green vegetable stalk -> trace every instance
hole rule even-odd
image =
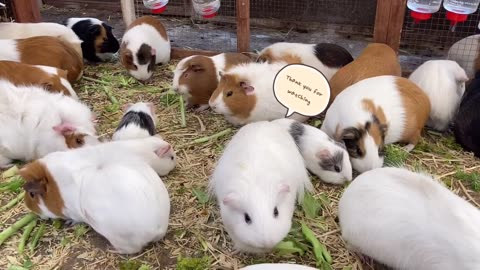
[[[37,245],[39,240],[43,235],[46,227],[45,223],[42,223],[36,232],[36,234],[35,234],[32,242],[30,242],[29,247],[30,252],[33,253],[34,250]]]
[[[6,211],[7,210],[11,208],[17,204],[17,203],[23,199],[25,195],[25,191],[24,191],[20,193],[20,194],[5,205],[1,207],[0,208],[0,212]]]
[[[332,262],[332,258],[331,256],[324,245],[316,238],[314,233],[308,226],[303,223],[301,224],[302,232],[306,240],[312,244],[313,248],[313,252],[317,261],[318,265],[322,265],[325,262],[329,264],[333,263]]]
[[[15,223],[13,224],[2,232],[0,234],[0,246],[10,237],[14,234],[19,230],[37,218],[36,214],[30,213],[29,213]]]
[[[30,235],[37,223],[37,219],[36,218],[28,224],[25,228],[20,242],[18,247],[18,251],[19,253],[23,253],[26,243],[27,242]]]

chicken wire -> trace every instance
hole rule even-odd
[[[471,38],[452,48],[452,45],[466,37],[474,35],[479,33],[478,26],[480,18],[480,11],[478,10],[474,13],[469,15],[465,22],[460,22],[452,29],[450,22],[446,18],[446,10],[442,7],[438,12],[434,13],[430,19],[416,24],[410,15],[410,11],[407,7],[401,38],[400,53],[403,68],[408,72],[412,71],[422,63],[428,60],[435,59],[449,59],[457,61],[467,72],[470,76],[472,73],[473,63],[478,50],[478,38]]]
[[[11,2],[8,0],[0,0],[0,22],[9,22],[14,21],[14,18],[12,10]]]

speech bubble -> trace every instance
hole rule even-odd
[[[285,117],[290,117],[294,112],[305,116],[315,116],[323,112],[328,105],[330,97],[330,86],[328,81],[324,75],[318,70],[310,66],[302,64],[289,64],[281,69],[277,74],[274,80],[273,87],[274,94],[279,103],[280,103],[288,109]]]

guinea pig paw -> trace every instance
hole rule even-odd
[[[204,113],[208,110],[209,106],[208,104],[203,104],[205,105],[201,105],[197,108],[195,110],[196,113]]]
[[[65,220],[64,224],[66,225],[64,226],[73,226],[79,223],[80,223],[80,222],[70,219],[66,220]]]
[[[415,145],[413,144],[409,144],[403,147],[403,148],[406,152],[410,152],[414,149]]]

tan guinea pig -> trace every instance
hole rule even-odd
[[[356,59],[338,70],[333,76],[330,81],[331,93],[330,100],[330,104],[332,103],[338,94],[351,85],[364,79],[370,78],[372,77],[386,75],[401,76],[401,67],[396,54],[394,50],[387,45],[379,43],[371,43],[366,47]]]
[[[83,59],[70,44],[58,38],[49,36],[40,36],[23,39],[12,39],[0,40],[0,60],[5,60],[25,63],[25,64],[50,66],[65,70],[68,72],[68,80],[71,83],[81,78],[83,71]]]
[[[58,92],[68,96],[70,96],[78,100],[78,97],[67,79],[67,71],[48,66],[36,65],[32,65],[10,61],[0,61],[0,79],[5,79],[17,86],[22,85],[36,85],[41,86],[46,90],[53,93]]]
[[[223,53],[211,57],[199,55],[195,55],[182,59],[177,65],[174,71],[173,84],[173,89],[178,93],[182,95],[186,101],[188,107],[199,105],[198,111],[202,111],[209,108],[208,102],[212,94],[217,87],[220,80],[220,72],[224,72],[238,64],[252,62],[252,60],[246,55],[239,53]]]

